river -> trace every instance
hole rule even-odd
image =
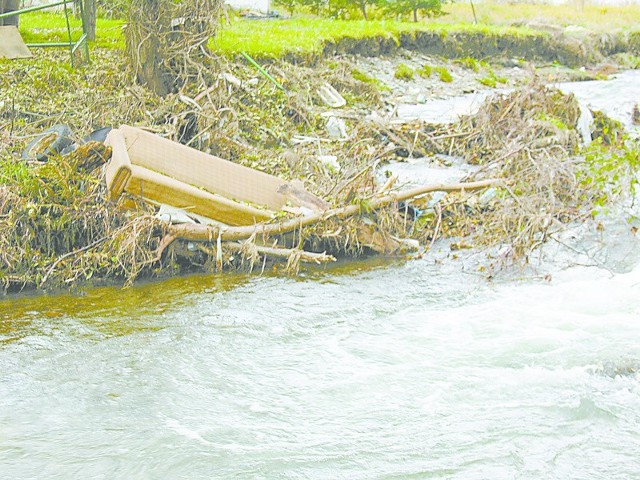
[[[224,275],[195,276],[139,285],[125,290],[110,287],[86,290],[73,295],[8,297],[0,301],[0,477],[10,479],[52,478],[145,479],[423,479],[631,479],[640,473],[640,246],[624,221],[605,229],[598,262],[586,267],[544,263],[548,282],[516,272],[509,279],[490,282],[460,259],[446,261],[434,254],[408,261],[372,260],[307,271],[298,278]],[[620,76],[633,84],[640,99],[637,71]],[[597,94],[615,96],[610,88]]]

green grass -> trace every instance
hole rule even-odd
[[[234,18],[231,25],[221,25],[221,30],[218,36],[210,41],[210,47],[218,52],[229,55],[236,55],[243,51],[251,55],[278,58],[289,54],[308,55],[320,55],[326,42],[335,42],[344,38],[359,39],[380,37],[398,39],[402,34],[420,31],[432,31],[442,35],[452,32],[480,32],[500,34],[531,35],[534,30],[497,26],[458,24],[423,23],[388,21],[360,21],[336,20],[317,18],[298,18],[269,21],[253,21]],[[26,43],[55,42],[67,41],[66,18],[60,13],[35,12],[21,16],[20,31]],[[97,24],[97,39],[94,45],[105,48],[115,48],[124,49],[123,28],[125,24],[124,20],[104,19],[100,18]],[[77,40],[81,34],[81,21],[71,15],[72,39]]]
[[[423,23],[388,21],[357,21],[310,18],[292,18],[292,19],[268,21],[259,21],[236,19],[229,25],[225,25],[216,39],[210,42],[210,47],[224,54],[234,55],[243,51],[251,55],[278,58],[288,54],[309,55],[321,54],[326,42],[335,42],[343,38],[360,39],[381,37],[399,40],[400,34],[422,31],[429,31],[444,35],[453,32],[475,32],[499,34],[524,35],[540,34],[526,28],[498,27],[486,25]]]
[[[611,32],[615,30],[636,30],[640,22],[640,8],[636,5],[617,6],[587,5],[580,9],[575,2],[568,2],[564,5],[533,3],[506,3],[495,0],[488,0],[481,2],[474,2],[477,18],[480,23],[495,25],[508,25],[518,22],[531,22],[563,26],[578,25],[597,32]],[[469,2],[446,3],[444,8],[448,15],[438,18],[437,22],[458,24],[463,23],[473,23],[474,19],[472,10]]]
[[[38,11],[20,16],[20,31],[25,43],[66,42],[68,38],[66,22],[64,14]],[[124,20],[98,19],[97,24],[97,38],[93,45],[105,48],[117,48],[124,49],[124,38],[122,32]],[[73,41],[77,41],[82,34],[81,21],[70,14],[70,23]]]
[[[0,159],[0,185],[5,185],[26,184],[31,180],[33,176],[32,174],[33,170],[29,168],[25,162],[18,162],[11,159]]]
[[[517,28],[508,25],[513,22],[537,18],[533,13],[541,9],[548,15],[549,23],[564,24],[555,11],[559,9],[567,14],[569,7],[564,6],[520,5],[493,5],[491,10],[486,3],[476,7],[480,12],[480,24],[474,25],[466,10],[470,7],[466,4],[449,4],[445,7],[450,14],[416,23],[385,20],[364,21],[360,20],[338,20],[306,17],[267,21],[259,21],[233,18],[230,25],[222,23],[219,35],[210,41],[211,48],[223,54],[233,56],[243,51],[253,56],[278,58],[288,55],[320,55],[326,42],[336,42],[342,39],[389,38],[398,40],[402,34],[420,31],[427,31],[442,35],[453,33],[482,33],[496,35],[527,36],[548,34],[523,27]],[[22,16],[20,30],[27,43],[67,40],[65,17],[60,13],[33,12]],[[629,8],[599,8],[585,7],[585,13],[575,15],[576,22],[595,29],[609,23],[620,28],[635,28],[636,22],[640,23],[640,14]],[[98,19],[96,47],[124,49],[123,20]],[[80,20],[71,17],[74,40],[81,35]],[[601,24],[595,21],[601,16]]]
[[[505,77],[497,76],[493,70],[489,69],[488,74],[484,77],[478,79],[478,82],[482,84],[491,88],[496,88],[498,83],[504,84],[507,83],[507,79]]]
[[[479,72],[481,68],[483,68],[487,66],[486,62],[475,59],[471,57],[465,57],[458,59],[454,60],[454,64],[455,63],[459,65],[468,70],[472,70],[474,72]]]
[[[431,77],[433,71],[433,67],[429,65],[425,64],[417,70],[417,72],[421,77],[426,78],[430,78],[430,75]]]
[[[371,76],[357,69],[352,69],[351,74],[354,79],[361,82],[375,86],[379,91],[387,91],[391,89],[378,79]]]
[[[439,67],[434,67],[433,71],[438,74],[439,78],[442,82],[449,83],[453,82],[453,78],[451,74],[446,67],[442,66],[437,66]]]

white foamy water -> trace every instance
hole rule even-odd
[[[0,350],[0,426],[0,468],[7,478],[529,478],[633,478],[640,468],[637,452],[640,447],[640,378],[635,369],[640,363],[640,269],[612,276],[593,269],[568,269],[550,284],[524,283],[493,285],[452,268],[438,267],[424,259],[402,265],[371,267],[355,273],[320,274],[311,279],[255,278],[221,291],[212,278],[140,287],[135,295],[145,305],[126,307],[116,290],[80,298],[71,315],[46,319],[46,305],[30,299],[30,313]],[[108,295],[113,306],[96,308],[96,296]]]

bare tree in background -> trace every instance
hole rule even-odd
[[[125,34],[128,57],[139,82],[146,85],[159,95],[164,96],[179,89],[186,82],[198,76],[202,68],[203,62],[208,56],[207,43],[217,32],[222,4],[222,0],[132,0]]]

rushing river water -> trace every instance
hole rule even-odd
[[[196,276],[137,286],[130,289],[100,288],[73,295],[6,298],[0,302],[0,477],[10,479],[46,478],[163,479],[235,478],[240,479],[421,479],[631,479],[640,477],[640,247],[623,223],[610,232],[611,268],[575,267],[553,272],[551,283],[528,280],[491,283],[465,266],[463,260],[435,261],[433,256],[394,264],[375,260],[309,272],[299,278],[227,276]]]

